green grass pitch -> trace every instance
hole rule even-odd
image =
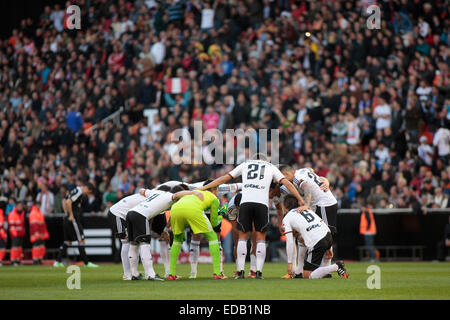
[[[178,281],[122,281],[121,264],[106,264],[97,269],[88,269],[81,266],[81,290],[69,290],[65,284],[70,274],[66,273],[66,268],[55,268],[48,266],[22,266],[18,267],[6,266],[0,267],[0,299],[56,299],[60,300],[73,299],[126,299],[169,300],[185,299],[190,300],[231,300],[248,299],[253,300],[354,299],[441,299],[450,300],[450,263],[413,262],[395,263],[375,263],[381,268],[381,289],[368,289],[366,283],[370,274],[366,273],[369,263],[350,262],[345,264],[350,275],[349,279],[340,278],[335,272],[332,279],[281,279],[285,273],[286,263],[266,263],[263,272],[264,280],[251,279],[237,280],[231,279],[235,264],[225,264],[225,273],[231,278],[226,280],[211,280],[212,266],[200,264],[197,279],[188,279],[190,269],[190,265],[178,265],[177,270],[182,279]],[[156,272],[163,275],[163,265],[155,265]]]

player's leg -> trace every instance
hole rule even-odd
[[[67,248],[72,245],[72,241],[73,241],[77,240],[73,226],[70,222],[67,217],[64,217],[63,222],[63,234],[64,238],[63,243],[59,248],[58,254],[55,262],[53,266],[56,267],[62,267],[64,266],[62,262],[63,257],[67,256]]]
[[[165,269],[165,273],[164,277],[167,278],[169,274],[170,268],[170,235],[168,231],[166,217],[164,213],[160,215],[155,217],[152,224],[152,228],[156,233],[160,234],[159,240],[160,248],[160,256]],[[155,229],[157,226],[159,230],[155,231]]]
[[[182,243],[184,242],[185,238],[184,232],[185,228],[189,225],[186,220],[185,216],[187,213],[181,208],[176,207],[172,205],[171,212],[171,216],[170,220],[171,226],[174,236],[173,242],[170,251],[170,269],[169,273],[168,280],[177,280],[178,278],[176,275],[176,266],[180,252]]]
[[[86,267],[98,267],[98,265],[91,263],[88,258],[86,253],[85,246],[85,242],[84,231],[80,221],[79,221],[75,219],[72,222],[74,227],[75,233],[77,237],[78,246],[78,250],[80,255],[81,260],[83,261]]]
[[[248,233],[243,231],[239,230],[239,238],[237,246],[237,252],[236,267],[237,273],[236,271],[235,279],[242,279],[244,278],[244,274],[245,264],[247,252],[247,247]]]
[[[168,280],[177,280],[178,278],[176,275],[176,266],[180,252],[181,246],[185,239],[184,233],[180,233],[178,234],[174,234],[174,238],[173,243],[170,250],[170,269],[169,273]]]
[[[333,238],[333,242],[336,238],[337,240],[337,218],[338,204],[334,204],[336,205],[329,206],[325,208],[325,210],[327,218],[327,223],[331,231],[331,234]]]
[[[129,258],[129,254],[130,242],[126,239],[121,239],[121,261],[123,269],[123,280],[131,280],[132,275],[131,274],[131,268]]]
[[[322,278],[329,274],[333,272],[337,272],[341,276],[348,279],[348,274],[346,270],[343,262],[338,262],[335,264],[330,265],[321,267],[320,265],[324,257],[330,249],[332,244],[332,238],[331,233],[329,233],[315,245],[313,249],[308,251],[307,261],[305,261],[305,266],[303,276],[305,278],[315,279]]]
[[[333,257],[333,247],[331,247],[325,254],[322,260],[321,266],[327,266],[331,265],[331,261]]]
[[[223,252],[223,248],[221,240],[221,221],[220,224],[216,227],[214,229],[215,233],[216,231],[216,236],[217,236],[220,253],[220,263],[219,261],[220,267],[220,272],[221,276],[225,279],[227,278],[224,274],[222,256],[223,258],[224,253]]]
[[[64,240],[63,244],[59,247],[59,249],[57,257],[55,262],[53,266],[56,267],[63,267],[64,265],[62,262],[63,257],[67,256],[67,248],[72,245],[72,241]]]
[[[209,249],[213,262],[213,272],[216,280],[217,279],[222,279],[224,278],[221,274],[220,264],[221,256],[218,240],[217,235],[214,231],[210,231],[210,232],[204,234],[209,244]]]
[[[237,246],[239,238],[239,232],[237,229],[237,224],[236,220],[231,220],[232,228],[233,241],[234,247],[233,252],[235,261],[237,258]]]
[[[129,244],[127,236],[127,230],[126,221],[118,216],[114,215],[109,211],[108,215],[109,214],[112,224],[113,235],[120,240],[121,244],[121,253],[120,251],[121,262],[123,269],[123,275],[122,280],[131,280],[131,272],[129,258],[128,259]]]
[[[192,234],[192,236],[190,244],[190,252],[189,259],[191,267],[190,277],[191,279],[195,279],[197,275],[197,269],[198,261],[200,250],[200,243],[202,235],[203,234]]]
[[[127,221],[119,217],[115,217],[116,224],[117,228],[117,236],[121,241],[121,259],[123,270],[123,280],[131,280],[132,275],[131,274],[131,268],[129,258],[129,251],[130,245],[127,234]]]
[[[337,262],[328,266],[325,266],[317,268],[317,269],[310,273],[309,278],[312,279],[316,279],[323,278],[332,273],[332,272],[336,272],[341,276],[345,278],[348,278],[348,274],[346,270],[344,262],[340,261]]]
[[[128,212],[126,218],[128,235],[129,243],[130,243],[128,252],[128,256],[131,272],[131,280],[140,280],[143,278],[138,271],[139,255],[139,248],[137,240],[136,242],[135,229],[135,222],[134,224],[135,215],[131,214],[134,212]]]
[[[159,235],[158,239],[160,246],[160,256],[164,265],[165,274],[166,279],[169,273],[170,265],[170,254],[169,250],[170,244],[170,234],[166,231],[167,223],[166,217],[164,213],[157,215],[152,219],[151,228],[155,233]]]
[[[312,272],[309,276],[310,279],[322,278],[327,277],[331,277],[331,273],[336,272],[341,276],[345,277],[343,278],[348,278],[348,274],[345,267],[344,263],[341,261],[339,261],[334,264],[323,264],[318,268]],[[331,261],[332,255],[333,257],[332,248],[330,248],[324,255],[323,260],[321,261],[327,260]]]
[[[324,221],[328,226],[330,228],[333,239],[337,238],[336,237],[337,229],[337,212],[338,206],[336,203],[335,205],[326,207],[323,207],[317,206],[316,210],[316,214],[318,214]]]
[[[254,209],[253,220],[256,236],[256,278],[262,279],[262,272],[266,256],[266,232],[269,225],[269,216],[268,207],[262,204],[253,203]]]
[[[221,275],[220,266],[220,250],[217,235],[212,226],[210,221],[207,216],[203,212],[199,211],[193,211],[193,212],[186,214],[186,220],[195,235],[199,233],[204,234],[209,243],[209,248],[210,252],[213,262],[214,275],[214,279],[224,279]]]
[[[164,265],[165,273],[164,277],[167,278],[169,274],[170,268],[170,246],[168,242],[164,239],[159,239],[160,247],[160,254],[163,265]]]
[[[266,240],[265,242],[266,237],[266,233],[264,232],[256,232],[256,262],[256,274],[255,278],[262,278],[262,272],[266,256]]]
[[[249,278],[255,278],[256,276],[256,272],[257,268],[256,263],[256,252],[257,244],[256,237],[256,233],[254,229],[254,224],[252,227],[252,231],[250,235],[251,242],[250,253],[250,263]]]
[[[296,277],[300,277],[303,273],[305,256],[307,252],[307,247],[300,243],[298,243],[297,250],[297,264],[295,269],[294,270]]]
[[[164,280],[155,273],[153,266],[153,260],[150,243],[150,237],[147,238],[142,240],[139,244],[139,248],[141,260],[144,268],[145,274],[145,278],[148,280]]]
[[[247,253],[247,242],[249,234],[248,233],[252,230],[251,211],[251,203],[242,203],[239,209],[239,213],[236,220],[237,224],[238,236],[238,241],[236,253],[237,253],[236,264],[236,272],[235,279],[241,279],[245,278],[244,270],[245,266],[245,262]]]
[[[212,229],[215,231],[218,241],[219,248],[220,252],[220,274],[223,279],[227,279],[228,278],[224,275],[223,268],[223,263],[222,259],[223,255],[223,249],[221,239],[221,230],[222,220],[220,220],[219,224],[215,227]],[[211,216],[207,217],[210,218],[210,217]]]
[[[324,273],[326,269],[322,269],[315,273],[314,272],[319,269],[326,252],[331,246],[331,241],[327,241],[327,236],[326,236],[318,242],[313,248],[309,248],[304,262],[303,278],[310,278],[312,273],[314,273],[313,279],[314,278],[322,277],[329,273]]]
[[[151,248],[150,243],[151,240],[150,223],[143,215],[137,218],[142,221],[138,224],[146,228],[142,227],[142,234],[138,236],[139,240],[139,247],[141,259],[145,272],[145,278],[148,280],[163,280],[159,275],[155,273],[153,266],[153,260]],[[152,219],[151,223],[153,231],[158,234],[162,233],[164,229],[166,220],[164,215],[159,215]],[[160,222],[163,221],[164,225]]]

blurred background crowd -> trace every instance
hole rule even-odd
[[[353,208],[370,203],[376,208],[414,208],[422,212],[429,208],[449,208],[450,166],[449,32],[449,6],[445,0],[427,2],[416,0],[372,1],[218,0],[210,1],[188,0],[169,1],[81,0],[73,2],[81,8],[81,30],[68,30],[66,8],[73,3],[44,7],[38,19],[25,18],[9,37],[0,41],[0,191],[7,215],[18,202],[37,202],[44,215],[62,212],[61,202],[66,190],[89,180],[98,191],[86,200],[83,211],[103,215],[114,202],[141,187],[151,187],[168,180],[199,181],[222,174],[230,166],[199,163],[174,165],[170,156],[176,149],[170,134],[177,128],[192,133],[194,121],[202,121],[205,129],[280,129],[280,163],[301,167],[309,166],[328,179],[341,208]],[[379,29],[368,29],[367,6],[378,5],[382,14]],[[143,115],[146,110],[157,110],[153,120]],[[100,121],[115,113],[120,121]],[[181,90],[173,89],[175,79],[181,79]],[[209,156],[205,145],[204,158]]]

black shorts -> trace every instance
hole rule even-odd
[[[254,231],[261,232],[266,232],[268,228],[269,224],[269,212],[268,207],[260,203],[249,202],[241,203],[241,204],[237,218],[237,229],[243,232],[251,232],[254,224]]]
[[[129,241],[136,242],[145,242],[149,243],[151,237],[150,226],[149,222],[146,217],[134,211],[128,211],[126,219],[127,225],[128,237]]]
[[[120,239],[125,239],[127,235],[127,225],[126,220],[123,219],[118,216],[114,215],[110,212],[109,213],[112,222],[112,226],[113,234],[116,237]]]
[[[330,229],[333,238],[336,236],[337,232],[337,216],[338,204],[336,203],[335,205],[324,207],[317,206],[316,209],[316,214],[323,219]]]
[[[67,215],[64,219],[63,224],[64,237],[64,241],[81,241],[85,239],[84,232],[83,228],[80,222],[80,220],[75,217],[73,221],[69,221]]]
[[[166,228],[167,222],[166,217],[164,213],[163,214],[159,214],[155,216],[152,220],[152,223],[151,230],[156,233],[160,235],[163,233],[165,226]]]
[[[304,270],[313,271],[318,268],[321,264],[326,251],[330,249],[332,245],[332,236],[330,232],[328,232],[314,247],[312,250],[308,250],[304,263]]]

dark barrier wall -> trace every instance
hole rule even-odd
[[[377,228],[377,234],[375,238],[375,245],[403,245],[407,246],[414,245],[420,245],[425,246],[424,253],[424,260],[431,260],[436,259],[437,253],[437,243],[443,240],[445,227],[449,222],[449,213],[434,212],[423,215],[408,213],[374,214]],[[338,216],[337,256],[344,259],[359,259],[359,256],[357,247],[364,245],[363,237],[359,233],[360,214],[340,213]]]
[[[434,212],[426,215],[422,215],[407,213],[374,214],[377,227],[377,234],[375,240],[375,245],[420,245],[425,246],[424,253],[424,260],[431,260],[436,259],[437,251],[437,243],[443,240],[444,236],[444,230],[449,221],[450,213],[438,213]],[[338,231],[337,244],[335,255],[341,259],[359,260],[359,255],[357,247],[363,245],[363,239],[359,232],[360,214],[350,213],[340,213],[338,216]],[[47,248],[52,249],[58,248],[62,243],[63,238],[62,221],[62,217],[47,217],[46,220],[50,238],[46,243]],[[82,222],[85,227],[94,228],[110,228],[112,223],[109,218],[88,216],[83,218]],[[27,234],[24,240],[24,248],[30,248],[28,229],[28,221],[26,223]],[[10,244],[8,240],[8,249]],[[109,260],[113,260],[112,256]],[[115,254],[115,247],[113,251]]]

